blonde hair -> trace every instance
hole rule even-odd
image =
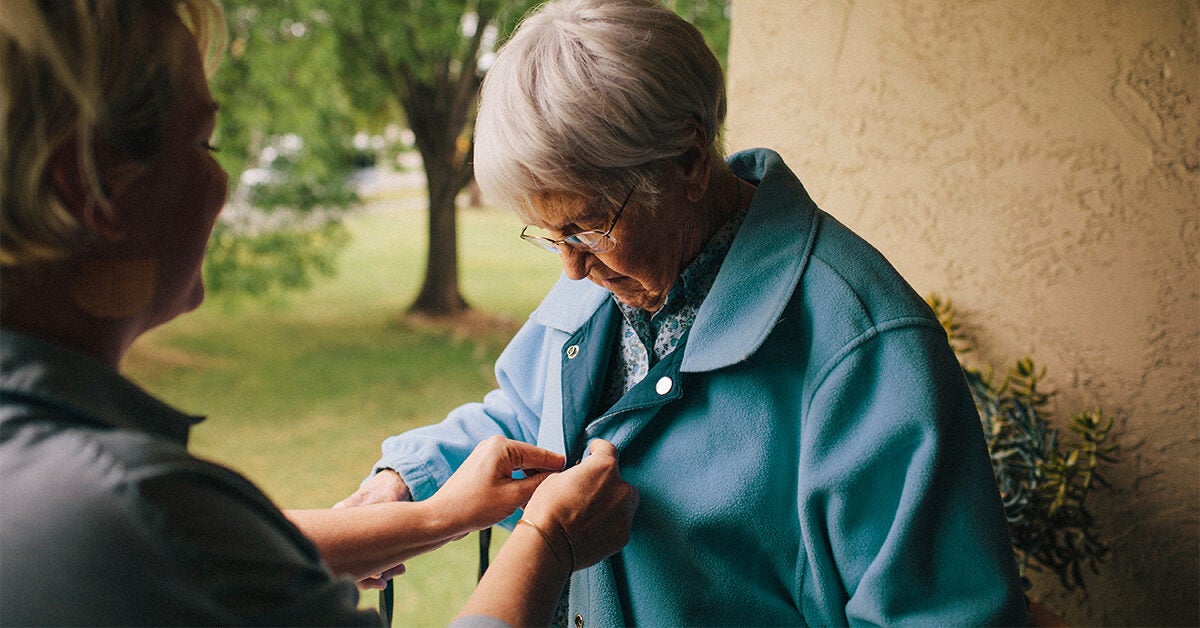
[[[474,173],[488,200],[511,208],[528,219],[533,197],[560,193],[599,198],[615,208],[635,186],[640,205],[651,207],[660,191],[657,181],[663,163],[695,147],[698,134],[716,158],[722,155],[720,132],[726,112],[724,77],[719,63],[697,29],[655,0],[559,0],[547,3],[528,15],[499,53],[484,79],[475,133]]]
[[[180,61],[167,41],[169,19],[178,18],[189,30],[210,69],[219,57],[224,31],[222,12],[216,0],[7,0],[0,2],[0,246],[0,264],[7,267],[66,257],[86,245],[77,219],[63,206],[49,174],[54,154],[73,141],[79,160],[79,169],[100,211],[107,209],[107,198],[98,175],[92,148],[98,139],[111,146],[137,170],[145,165],[158,149],[163,123],[174,92],[174,73]]]

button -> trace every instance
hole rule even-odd
[[[673,382],[671,378],[665,376],[658,380],[655,387],[656,391],[660,396],[665,395],[670,392],[673,386]]]
[[[566,354],[569,359],[573,359],[578,356],[579,350],[579,345],[572,345],[566,349]]]
[[[574,624],[575,628],[583,628],[584,624],[584,620],[581,614],[577,614],[574,618]]]

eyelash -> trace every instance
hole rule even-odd
[[[207,140],[201,143],[204,148],[208,151],[212,153],[216,153],[220,151],[219,147],[213,145]]]

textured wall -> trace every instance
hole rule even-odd
[[[734,0],[730,68],[729,149],[768,146],[780,151],[822,206],[875,244],[924,295],[937,290],[953,299],[988,363],[1001,366],[1030,353],[1049,369],[1049,382],[1060,390],[1057,417],[1097,404],[1116,416],[1123,461],[1109,476],[1114,488],[1090,501],[1114,553],[1099,575],[1089,578],[1089,597],[1063,594],[1052,579],[1038,579],[1033,593],[1076,624],[1200,624],[1200,181],[1200,54],[1196,0],[1112,2],[1097,0],[1014,1],[875,0],[865,1]]]

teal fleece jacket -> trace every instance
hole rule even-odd
[[[1012,625],[1026,623],[1024,603],[1003,512],[976,410],[944,332],[930,310],[879,252],[815,205],[777,153],[757,148],[728,159],[736,175],[759,186],[747,216],[682,348],[667,356],[612,408],[596,407],[620,316],[609,292],[587,281],[560,279],[495,364],[499,389],[453,411],[443,422],[388,438],[376,467],[397,469],[417,500],[429,497],[482,439],[497,433],[566,453],[574,461],[593,437],[609,440],[620,450],[621,473],[642,495],[629,544],[613,558],[574,574],[569,586],[569,625],[924,625]]]

